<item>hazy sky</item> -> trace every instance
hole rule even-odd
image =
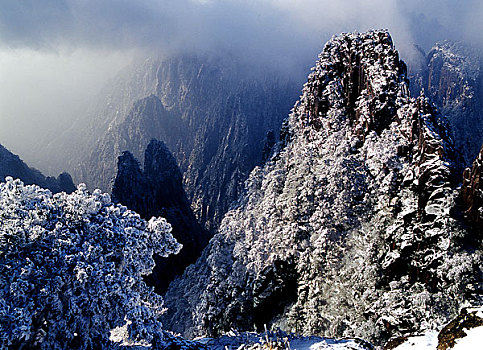
[[[404,59],[410,60],[413,53],[412,44],[417,43],[427,50],[435,41],[445,39],[463,39],[483,48],[483,0],[408,0],[404,1],[384,0],[124,0],[0,0],[0,143],[27,159],[35,154],[35,147],[57,124],[64,128],[71,119],[81,115],[101,86],[138,53],[162,52],[228,50],[245,59],[263,63],[269,62],[283,71],[301,75],[308,64],[314,62],[325,41],[335,34],[342,32],[383,28],[389,29]]]

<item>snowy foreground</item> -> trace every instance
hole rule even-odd
[[[358,339],[344,339],[338,340],[327,338],[313,336],[309,337],[303,337],[287,336],[282,333],[278,335],[270,334],[272,335],[250,333],[226,335],[217,339],[211,338],[204,338],[196,340],[207,350],[304,350],[344,349],[359,350],[369,350],[376,349],[370,344]],[[403,343],[395,348],[390,347],[386,349],[401,350],[438,350],[438,331],[429,331],[425,335],[410,337]],[[460,350],[479,350],[483,348],[483,326],[465,330],[466,336],[455,340],[455,346],[447,349]],[[179,349],[184,350],[191,350],[197,348],[188,342],[185,345],[180,343]],[[148,346],[126,346],[130,349],[145,350],[152,348]]]
[[[297,337],[285,334],[282,332],[274,334],[272,333],[267,334],[245,333],[237,335],[228,335],[215,339],[209,338],[199,339],[199,341],[207,346],[211,350],[215,350],[236,349],[240,350],[245,349],[280,349],[303,350],[341,349],[367,350],[373,348],[371,345],[361,340],[353,339],[346,339],[338,340],[314,336],[308,337]]]
[[[313,336],[307,337],[288,335],[283,332],[268,332],[261,334],[244,332],[246,333],[233,333],[217,338],[200,338],[193,341],[187,341],[180,338],[166,339],[167,340],[163,349],[198,350],[256,350],[260,349],[273,350],[312,350],[335,349],[370,350],[375,349],[372,345],[362,340],[356,339],[344,339],[338,340],[327,338]],[[153,348],[148,345],[131,345],[127,342],[123,342],[123,347],[132,350],[146,350]]]
[[[261,334],[252,332],[237,333],[231,332],[218,338],[199,338],[193,341],[187,340],[167,334],[160,348],[164,350],[172,349],[187,350],[312,350],[335,349],[368,350],[379,349],[362,339],[335,339],[313,336],[304,337],[285,333],[281,331],[275,332],[269,331]],[[483,348],[483,307],[463,310],[458,317],[449,323],[439,331],[429,331],[422,335],[395,339],[386,344],[382,349],[387,350],[444,350],[448,349],[459,350],[478,350]],[[122,348],[141,350],[146,350],[154,348],[147,344],[134,344],[125,341],[127,334],[127,328],[119,329],[111,335],[111,340],[120,344]]]
[[[394,349],[397,350],[437,350],[438,342],[438,332],[432,331],[434,332],[429,332],[423,336],[417,336],[408,338],[404,343]],[[457,339],[455,346],[451,349],[456,350],[478,350],[483,348],[483,325],[466,331],[467,336],[463,338]]]
[[[396,350],[442,350],[446,349],[461,350],[476,350],[483,349],[483,307],[467,310],[467,313],[463,313],[440,331],[441,332],[430,331],[421,336],[410,337],[402,344],[394,348]],[[440,340],[442,337],[446,337],[445,341]]]

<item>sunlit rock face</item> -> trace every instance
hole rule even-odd
[[[292,332],[333,336],[356,336],[381,344],[389,338],[443,325],[472,294],[477,299],[479,291],[466,288],[480,280],[481,251],[461,243],[469,233],[453,214],[458,212],[453,146],[445,118],[437,112],[426,96],[410,97],[406,68],[386,31],[372,31],[360,34],[345,34],[335,37],[326,44],[302,91],[300,99],[283,125],[277,150],[265,165],[254,169],[247,180],[245,193],[236,206],[225,215],[218,231],[196,263],[188,268],[182,278],[174,281],[164,297],[169,311],[164,315],[163,326],[187,336],[214,335],[234,329],[244,330],[261,329],[266,325]]]

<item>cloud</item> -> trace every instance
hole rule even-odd
[[[103,82],[129,61],[134,52],[167,54],[180,51],[223,51],[239,58],[262,64],[268,63],[281,71],[296,77],[301,81],[328,39],[337,33],[384,28],[389,29],[402,58],[412,63],[417,61],[418,54],[414,48],[414,42],[427,50],[437,41],[450,38],[462,40],[483,49],[483,3],[478,0],[262,0],[7,0],[0,2],[0,76],[2,83],[0,90],[0,143],[8,143],[25,153],[41,134],[78,116]],[[23,135],[18,136],[10,130],[22,131]]]
[[[210,50],[222,48],[238,49],[250,55],[268,55],[272,52],[297,58],[299,52],[306,53],[308,47],[320,47],[327,38],[342,31],[366,30],[370,28],[388,28],[399,42],[406,44],[416,42],[426,47],[432,42],[446,37],[476,41],[483,46],[483,38],[474,32],[482,27],[480,19],[483,12],[481,1],[469,0],[456,2],[452,0],[408,0],[403,2],[395,0],[297,0],[135,0],[43,0],[45,1],[25,0],[21,1],[1,1],[0,6],[0,45],[13,48],[27,47],[42,50],[54,50],[62,46],[119,49],[134,48],[155,49],[167,52],[174,50]]]
[[[483,12],[481,1],[469,0],[456,2],[452,0],[408,0],[403,2],[395,0],[297,0],[135,0],[44,0],[0,1],[0,47],[19,48],[30,48],[38,50],[56,50],[60,47],[86,47],[118,50],[136,48],[167,52],[181,50],[215,50],[224,49],[237,50],[245,55],[271,59],[278,56],[281,61],[297,61],[308,53],[315,53],[331,35],[344,31],[365,30],[372,28],[388,28],[403,51],[414,42],[428,48],[434,41],[449,38],[470,40],[483,47],[482,26],[480,19]]]

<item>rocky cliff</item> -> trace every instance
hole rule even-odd
[[[88,184],[90,188],[99,187],[108,191],[115,174],[117,156],[127,149],[137,158],[141,158],[146,147],[152,138],[163,140],[176,158],[183,175],[183,184],[192,207],[199,221],[210,230],[216,226],[233,201],[238,197],[243,188],[243,183],[254,166],[261,163],[267,131],[278,129],[298,96],[299,84],[278,77],[273,71],[246,66],[233,57],[224,57],[182,55],[162,59],[150,60],[133,67],[112,83],[113,92],[105,94],[105,102],[92,112],[87,126],[72,128],[85,136],[79,137],[70,136],[60,143],[64,149],[76,148],[76,152],[66,152],[75,178]]]
[[[481,53],[458,42],[445,41],[437,44],[431,49],[426,58],[426,66],[412,78],[412,88],[413,94],[419,94],[422,88],[427,95],[437,106],[441,113],[448,117],[449,125],[455,144],[456,149],[461,158],[462,163],[460,169],[470,165],[478,154],[480,145],[483,141],[483,81]]]
[[[139,163],[130,152],[126,151],[118,158],[118,171],[114,181],[112,194],[114,202],[119,202],[140,214],[142,218],[148,220],[154,216],[163,216],[172,226],[172,234],[183,247],[180,253],[166,258],[156,257],[156,266],[148,279],[151,284],[155,286],[157,293],[163,293],[175,276],[182,274],[186,266],[196,261],[208,241],[208,235],[198,223],[192,212],[182,185],[182,175],[173,156],[169,151],[164,143],[153,139],[148,145],[145,151],[144,162],[144,167],[141,171]]]
[[[470,225],[475,231],[477,237],[481,240],[483,232],[483,147],[478,156],[473,163],[472,168],[468,168],[464,171],[462,188],[461,189],[461,199],[463,204],[464,214]]]
[[[436,111],[426,96],[410,97],[405,65],[400,59],[389,34],[384,31],[372,31],[364,34],[342,34],[327,43],[305,85],[300,98],[282,129],[282,138],[277,151],[265,166],[255,168],[247,180],[246,189],[237,206],[226,214],[217,233],[196,263],[188,268],[183,277],[172,282],[165,296],[168,312],[164,315],[163,326],[187,336],[220,334],[231,329],[248,330],[266,325],[292,332],[333,336],[357,336],[381,344],[392,336],[409,334],[443,325],[474,289],[467,288],[481,282],[481,251],[462,243],[469,233],[453,213],[458,212],[453,143],[444,117]]]
[[[26,184],[35,184],[41,187],[50,189],[54,193],[63,191],[69,193],[73,192],[76,189],[71,177],[68,173],[61,173],[57,178],[53,177],[46,177],[39,171],[33,168],[28,167],[18,156],[10,152],[4,147],[0,145],[0,181],[4,181],[7,176],[21,179]]]

